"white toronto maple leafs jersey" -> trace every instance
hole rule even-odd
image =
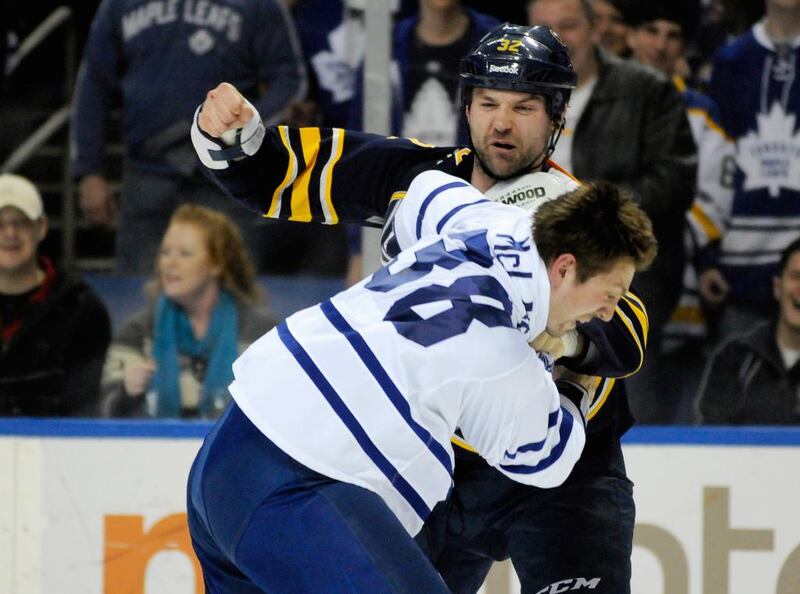
[[[435,504],[446,497],[452,484],[453,454],[449,438],[458,426],[466,439],[492,465],[516,481],[543,487],[555,486],[566,480],[585,443],[583,415],[568,399],[560,395],[547,368],[527,343],[545,329],[550,292],[546,269],[532,241],[530,215],[518,208],[491,202],[463,180],[432,170],[416,177],[391,221],[401,253],[371,277],[317,306],[298,312],[249,347],[235,363],[231,394],[249,419],[283,451],[308,467],[331,478],[362,486],[380,495],[411,535],[416,534]]]

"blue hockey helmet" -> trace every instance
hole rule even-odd
[[[462,82],[462,99],[464,107],[470,101],[472,88],[490,88],[544,95],[551,120],[557,125],[561,125],[570,96],[577,83],[577,77],[570,60],[568,48],[552,30],[542,25],[530,27],[505,23],[489,31],[469,54],[461,60],[459,72]]]

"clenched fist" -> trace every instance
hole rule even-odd
[[[244,97],[234,86],[229,83],[223,82],[208,93],[199,116],[198,123],[201,130],[212,137],[219,138],[227,131],[231,129],[242,128],[254,117],[254,110],[249,106]]]
[[[551,356],[553,360],[556,360],[564,354],[565,348],[565,344],[561,337],[555,337],[551,335],[546,331],[542,331],[530,344],[535,351],[542,353],[546,353]]]

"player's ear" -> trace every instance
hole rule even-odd
[[[572,274],[574,274],[577,265],[577,261],[574,255],[570,253],[564,253],[559,255],[552,261],[548,267],[548,274],[551,287],[556,288],[560,287],[563,282]]]

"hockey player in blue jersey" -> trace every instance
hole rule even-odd
[[[565,46],[546,28],[506,26],[491,32],[463,63],[465,111],[469,114],[472,147],[431,147],[410,139],[388,138],[341,129],[266,127],[229,84],[210,92],[192,131],[197,153],[216,179],[231,195],[268,217],[331,224],[346,222],[384,226],[383,252],[389,257],[399,251],[391,218],[418,172],[435,168],[472,183],[492,199],[521,205],[527,199],[537,204],[578,186],[576,181],[548,158],[556,142],[575,77]],[[634,509],[631,482],[627,479],[619,440],[632,423],[623,383],[615,379],[633,373],[642,365],[647,337],[647,315],[639,298],[629,292],[620,301],[609,324],[595,319],[561,338],[543,341],[573,370],[597,376],[595,396],[587,416],[587,446],[568,482],[552,490],[517,484],[489,465],[462,438],[454,437],[456,461],[454,491],[446,503],[438,505],[418,538],[451,588],[458,592],[476,592],[494,561],[511,557],[526,591],[536,592],[568,575],[594,576],[614,594],[629,591]],[[227,145],[217,137],[228,129],[239,129]],[[565,531],[575,537],[564,541]]]
[[[489,465],[516,482],[541,487],[555,487],[565,480],[582,451],[592,378],[576,375],[577,382],[552,379],[552,361],[528,345],[545,330],[555,338],[594,318],[610,321],[619,300],[628,290],[635,271],[648,267],[657,249],[650,222],[642,210],[611,184],[587,185],[539,207],[533,217],[523,209],[490,201],[468,183],[442,172],[430,171],[416,177],[392,219],[399,255],[366,280],[320,304],[297,313],[253,344],[234,362],[233,402],[203,444],[189,478],[189,526],[209,593],[448,592],[447,587],[413,540],[436,503],[446,498],[452,486],[454,456],[450,439],[457,428]]]

